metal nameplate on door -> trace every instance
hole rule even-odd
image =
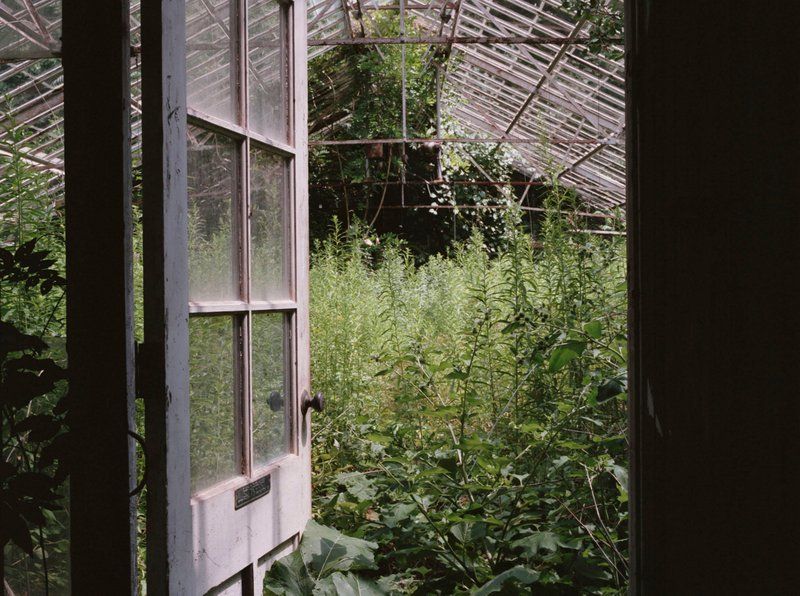
[[[267,475],[247,485],[240,488],[235,491],[235,511],[251,503],[268,494],[271,489],[271,476]]]

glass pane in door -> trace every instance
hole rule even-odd
[[[241,473],[241,449],[237,447],[236,421],[237,417],[237,394],[234,319],[230,316],[202,316],[190,318],[189,326],[190,342],[190,442],[191,477],[192,492],[195,493]]]
[[[229,0],[186,0],[187,34],[187,98],[189,107],[214,117],[233,123],[237,123],[237,114],[234,90],[236,85],[233,55],[234,44],[231,37],[231,5]]]
[[[237,254],[235,204],[237,182],[236,169],[237,151],[236,144],[225,136],[190,125],[188,150],[189,236],[190,281],[189,294],[191,302],[235,300],[239,298]]]
[[[276,0],[248,0],[248,25],[249,45],[248,66],[249,88],[249,129],[275,140],[286,142],[288,129],[289,72],[286,47],[285,30],[286,9]]]
[[[251,152],[251,190],[250,194],[251,208],[251,299],[265,301],[287,299],[291,298],[288,261],[285,247],[289,221],[287,215],[287,159],[262,149],[253,148]]]
[[[282,313],[253,314],[252,323],[252,413],[253,437],[253,468],[261,467],[288,451],[288,431],[291,396],[291,388],[288,378],[287,353],[288,355],[286,331],[288,317]]]

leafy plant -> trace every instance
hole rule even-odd
[[[67,463],[64,459],[66,438],[65,325],[65,256],[62,194],[53,188],[50,172],[40,170],[26,159],[25,139],[28,131],[6,120],[7,129],[0,144],[0,303],[0,453],[0,501],[3,509],[2,538],[4,560],[0,571],[11,590],[27,593],[42,593],[68,589],[68,515],[66,481]]]
[[[591,53],[605,55],[613,60],[621,57],[621,53],[611,47],[610,41],[615,40],[618,45],[623,34],[624,22],[624,0],[562,0],[563,7],[577,19],[586,19],[592,26],[589,33],[590,41],[587,48]]]
[[[34,240],[38,252],[45,253],[48,264],[34,273],[40,272],[44,275],[50,275],[51,282],[65,271],[64,213],[59,209],[60,193],[51,191],[47,173],[37,169],[26,160],[24,145],[26,129],[13,128],[8,130],[0,141],[0,227],[0,246],[12,252]],[[58,336],[63,335],[65,307],[63,291],[57,286],[54,291],[41,292],[30,286],[35,278],[25,273],[23,278],[5,280],[0,298],[0,319],[13,322],[24,332],[33,334]],[[6,274],[11,276],[8,261],[6,256]],[[25,264],[20,261],[16,264],[21,267]]]
[[[68,473],[67,449],[66,394],[63,387],[67,371],[52,358],[47,356],[48,346],[40,336],[24,333],[12,323],[0,320],[0,460],[0,545],[5,553],[6,544],[12,542],[29,556],[40,558],[43,567],[45,591],[49,585],[47,561],[48,551],[46,526],[55,520],[53,512],[61,509],[62,492]],[[55,289],[62,290],[65,282],[46,251],[37,251],[35,239],[20,245],[14,252],[0,247],[0,293],[10,284],[23,286],[29,290],[37,290],[45,297]]]
[[[299,549],[277,561],[264,581],[264,594],[279,596],[326,596],[354,594],[366,596],[388,595],[393,589],[393,577],[370,579],[363,573],[377,570],[373,554],[379,545],[361,539],[349,537],[332,528],[321,525],[311,520],[305,529]]]

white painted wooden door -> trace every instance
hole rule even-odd
[[[188,247],[188,344],[192,545],[195,593],[261,593],[259,584],[268,560],[291,547],[310,515],[309,415],[302,412],[301,400],[310,395],[309,376],[306,66],[305,3],[277,0],[186,0]]]

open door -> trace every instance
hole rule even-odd
[[[305,3],[276,0],[185,0],[185,7],[163,0],[159,22],[143,14],[145,97],[145,117],[155,121],[152,104],[159,100],[158,122],[145,123],[145,348],[150,371],[147,424],[149,455],[148,546],[148,590],[157,593],[260,593],[259,583],[270,559],[293,546],[310,515],[310,451],[308,409],[322,405],[310,397],[309,374]],[[161,51],[158,57],[147,53],[148,40],[155,44],[157,26]],[[160,64],[160,82],[152,71]]]

